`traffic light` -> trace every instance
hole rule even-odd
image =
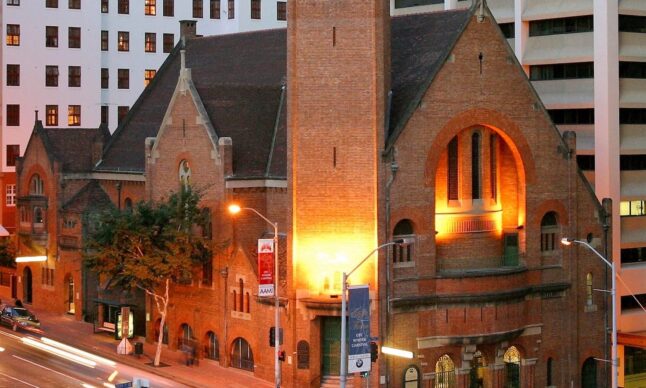
[[[378,357],[378,346],[376,342],[372,341],[370,342],[370,346],[371,362],[373,363],[377,361]]]
[[[279,361],[285,361],[286,353],[284,350],[278,352],[278,357]]]
[[[275,327],[270,327],[269,334],[269,343],[270,347],[274,347],[275,345]]]

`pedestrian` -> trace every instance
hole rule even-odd
[[[190,348],[188,342],[188,340],[184,339],[183,339],[181,343],[180,350],[184,353],[185,359],[185,365],[188,366],[190,365],[190,359],[191,355]]]

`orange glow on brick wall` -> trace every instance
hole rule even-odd
[[[494,231],[498,234],[502,234],[503,227],[502,216],[502,211],[492,211],[481,214],[473,214],[465,213],[461,214],[455,213],[436,213],[435,218],[435,229],[437,233],[436,239],[442,239],[447,237],[447,235],[459,233],[486,232]]]
[[[378,245],[374,233],[321,234],[310,236],[305,236],[295,233],[293,251],[295,274],[294,281],[298,289],[308,289],[312,296],[321,295],[332,295],[341,293],[342,273],[350,271]],[[348,280],[348,284],[370,284],[373,289],[376,282],[376,271],[377,255],[376,253],[356,270]]]

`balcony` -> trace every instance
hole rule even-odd
[[[502,275],[522,271],[526,268],[520,263],[524,263],[524,255],[516,253],[509,253],[498,256],[459,258],[448,258],[438,262],[438,277],[446,278],[461,277],[474,277],[483,276]]]

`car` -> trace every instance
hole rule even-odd
[[[14,332],[20,329],[37,332],[41,332],[41,324],[34,314],[33,314],[23,307],[9,306],[3,306],[0,312],[0,323],[7,326],[11,327]]]

